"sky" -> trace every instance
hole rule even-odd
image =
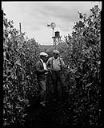
[[[43,1],[37,2],[39,1],[22,1],[24,2],[17,1],[13,2],[12,1],[8,2],[2,2],[2,8],[6,14],[7,18],[14,21],[14,25],[19,31],[19,23],[21,23],[21,28],[22,32],[25,32],[29,39],[32,38],[34,38],[39,44],[44,45],[51,45],[53,44],[52,35],[52,31],[51,27],[47,27],[47,24],[51,24],[53,21],[56,25],[54,32],[55,31],[59,31],[62,38],[64,41],[64,36],[65,36],[72,33],[74,24],[79,20],[78,14],[78,10],[79,12],[89,14],[89,10],[96,5],[98,5],[100,9],[102,8],[102,4],[101,1],[85,1],[78,1],[74,2],[62,1],[54,1],[52,2],[48,1],[41,2]]]

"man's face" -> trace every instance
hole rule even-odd
[[[45,56],[41,56],[41,58],[45,63],[47,61],[47,57]]]
[[[59,55],[60,54],[54,53],[53,54],[54,58],[57,59]]]

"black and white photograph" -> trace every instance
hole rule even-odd
[[[1,9],[3,17],[3,86],[3,128],[61,128],[65,127],[72,128],[103,128],[102,113],[102,109],[101,105],[102,101],[101,84],[101,27],[102,5],[102,1],[1,1]]]

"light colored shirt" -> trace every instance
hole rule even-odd
[[[61,60],[63,59],[58,57],[56,60],[54,57],[50,57],[52,58],[49,58],[48,62],[46,62],[52,64],[50,65],[51,67],[54,71],[58,71],[61,70],[61,66],[64,67],[65,65],[63,60]]]
[[[42,59],[40,59],[43,64],[44,70],[47,70],[47,67],[45,61],[44,63]]]
[[[57,59],[53,58],[53,69],[56,71],[61,70],[60,66],[60,62],[59,57]]]

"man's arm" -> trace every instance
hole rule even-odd
[[[47,68],[51,68],[51,62],[50,64],[51,58],[49,58],[46,64],[47,66]]]
[[[62,58],[60,58],[60,60],[62,68],[66,68],[66,66]]]
[[[45,70],[40,68],[41,64],[40,66],[40,62],[37,62],[36,65],[36,71],[39,73],[45,73],[46,71]]]

